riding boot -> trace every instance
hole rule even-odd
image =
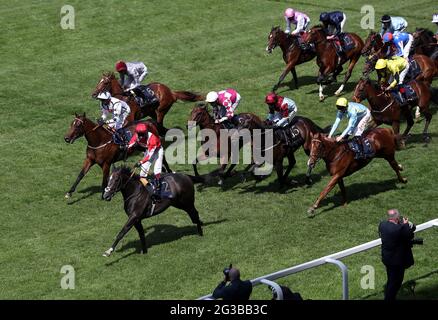
[[[353,138],[356,143],[358,147],[358,151],[356,155],[355,154],[355,159],[362,159],[364,158],[364,154],[363,149],[362,140],[360,136],[356,136]]]
[[[161,178],[156,176],[154,180],[154,192],[152,196],[152,200],[155,202],[159,202],[161,199]]]

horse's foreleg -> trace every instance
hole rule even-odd
[[[337,175],[334,175],[325,188],[320,194],[318,198],[314,204],[308,209],[308,213],[312,215],[314,212],[316,208],[318,208],[320,203],[333,188],[338,182],[338,181],[341,177],[341,175],[339,174],[335,174]]]
[[[138,222],[140,222],[139,218],[134,214],[132,214],[128,219],[128,220],[119,233],[111,247],[103,254],[103,256],[108,257],[110,256],[115,249],[117,245],[120,241],[132,227],[133,226]]]
[[[432,117],[432,115],[428,109],[427,111],[423,112],[425,119],[425,124],[423,132],[423,138],[425,142],[429,142],[430,140],[430,136],[428,133],[428,127],[431,121]]]
[[[281,83],[285,78],[289,72],[293,69],[294,69],[295,63],[288,63],[286,66],[286,67],[280,76],[278,81],[276,85],[275,84],[272,90],[275,91],[278,89]]]
[[[348,69],[344,77],[344,78],[343,82],[339,88],[335,93],[336,96],[339,96],[342,92],[347,82],[351,76],[352,72],[352,71],[360,56],[361,55],[357,56],[356,56],[351,59],[349,64]]]
[[[390,165],[395,172],[397,176],[399,181],[403,183],[407,183],[407,179],[402,176],[400,172],[402,170],[402,166],[395,160],[394,153],[391,154],[386,156],[385,155],[385,160],[387,160]]]
[[[145,238],[143,226],[142,227],[141,221],[139,221],[135,223],[134,226],[136,229],[139,235],[140,240],[142,249],[142,250],[141,254],[142,252],[143,254],[147,253],[147,250]]]
[[[89,170],[90,168],[94,163],[93,161],[88,158],[86,159],[85,160],[83,166],[76,180],[70,189],[65,195],[65,198],[69,198],[71,197],[73,192],[75,191],[77,186],[79,183]]]
[[[344,206],[347,205],[347,199],[346,190],[343,179],[341,179],[343,178],[339,179],[338,183],[341,193],[343,201],[343,204]]]
[[[285,180],[289,177],[288,176],[295,165],[296,164],[296,160],[293,152],[290,152],[287,157],[288,157],[288,166],[285,171],[283,177],[284,181]]]
[[[319,85],[319,96],[320,102],[324,101],[325,97],[323,93],[324,88],[325,90],[326,85],[323,85],[321,82]]]
[[[414,122],[411,111],[407,109],[408,110],[404,113],[406,120],[407,125],[405,130],[403,134],[404,138],[405,137],[407,136],[411,129],[414,124]]]

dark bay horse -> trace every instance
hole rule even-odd
[[[148,116],[157,121],[160,134],[163,136],[166,130],[164,127],[164,117],[177,100],[190,101],[192,102],[204,100],[205,96],[187,91],[173,91],[167,86],[161,83],[155,82],[147,85],[153,90],[159,101],[159,105],[155,108],[148,107],[140,108],[132,95],[126,96],[123,91],[123,90],[113,72],[103,73],[101,80],[98,83],[91,97],[96,97],[101,91],[109,91],[111,95],[128,103],[131,109],[131,113],[126,120],[130,122],[134,120],[138,120]]]
[[[75,118],[71,124],[69,129],[64,138],[65,142],[71,144],[77,139],[84,135],[87,141],[86,156],[81,170],[76,180],[68,192],[66,193],[65,198],[70,198],[81,180],[87,173],[91,167],[95,164],[99,165],[102,169],[103,174],[102,185],[102,193],[107,184],[110,170],[111,164],[124,159],[128,156],[125,152],[121,150],[119,145],[115,144],[112,138],[114,132],[105,126],[100,126],[86,117],[85,113],[82,115],[75,114]],[[125,128],[133,133],[134,132],[136,123],[133,123]],[[166,160],[163,156],[163,164],[167,171],[171,172]],[[157,133],[156,125],[151,121],[146,120],[151,128],[155,128],[155,132]],[[138,146],[138,150],[142,150]]]
[[[188,121],[195,122],[196,124],[201,130],[206,129],[212,130],[215,134],[217,143],[216,144],[212,154],[205,155],[211,157],[215,154],[217,158],[221,158],[221,130],[224,129],[221,123],[216,123],[213,117],[209,113],[207,105],[203,104],[198,104],[193,108],[189,117]],[[227,139],[228,143],[227,149],[228,153],[226,159],[221,159],[222,163],[218,172],[220,179],[219,184],[222,184],[224,179],[230,176],[232,171],[236,165],[235,163],[231,163],[226,172],[224,172],[231,158],[232,147],[231,136]],[[236,118],[241,119],[251,118],[258,123],[262,123],[262,120],[257,115],[250,113],[241,113],[235,116]],[[193,169],[196,176],[200,176],[197,169],[198,157],[195,164],[193,164]],[[243,143],[239,136],[239,150],[243,147]],[[188,129],[193,129],[193,127],[188,127]],[[251,165],[250,163],[247,167],[248,169]],[[209,152],[212,150],[206,150]]]
[[[438,66],[438,45],[437,40],[433,32],[427,29],[423,28],[417,28],[413,35],[414,40],[413,45],[413,49],[416,54],[420,54],[425,55],[432,58]]]
[[[286,131],[286,134],[293,135],[295,137],[290,137],[294,142],[293,146],[288,146],[285,142],[280,139],[278,134],[274,134],[273,146],[264,145],[265,150],[272,147],[273,151],[273,165],[276,171],[277,177],[280,185],[286,184],[288,176],[296,163],[295,152],[302,146],[306,154],[309,156],[310,152],[312,135],[318,133],[327,133],[330,131],[331,125],[323,129],[318,126],[311,120],[305,117],[297,116],[292,121],[291,126],[293,126],[292,131]],[[249,118],[239,122],[239,130],[245,128],[251,130],[260,129],[261,134],[264,134],[265,130],[273,130],[271,126],[257,122]],[[284,158],[288,158],[288,165],[285,171],[284,170],[283,162]],[[309,174],[306,178],[306,183],[311,184],[312,182]]]
[[[276,91],[281,83],[290,71],[294,80],[295,86],[298,90],[298,80],[296,72],[295,66],[311,60],[315,57],[315,53],[311,50],[303,50],[299,43],[298,37],[286,34],[279,26],[272,28],[270,33],[268,36],[268,42],[266,50],[270,55],[277,46],[281,48],[283,55],[283,59],[286,64],[286,66],[279,79],[277,83],[273,88],[273,91]]]
[[[305,43],[310,44],[314,43],[317,59],[317,64],[319,67],[319,74],[316,82],[319,84],[319,97],[322,102],[325,98],[323,93],[324,87],[335,80],[342,70],[342,65],[349,61],[348,69],[341,85],[335,93],[338,97],[342,92],[347,82],[351,76],[354,67],[358,61],[361,55],[362,49],[364,46],[363,40],[355,33],[348,33],[348,34],[354,43],[354,48],[345,53],[339,64],[335,46],[331,41],[326,39],[327,35],[322,26],[316,26],[304,33],[302,37]]]
[[[423,138],[427,143],[430,139],[428,132],[428,127],[432,118],[432,114],[429,109],[430,102],[436,94],[432,91],[428,84],[422,81],[413,81],[409,83],[415,91],[418,97],[417,101],[411,101],[408,106],[400,107],[399,103],[394,99],[390,93],[383,92],[379,86],[373,84],[369,78],[362,77],[356,86],[353,96],[353,100],[360,102],[367,99],[371,108],[371,112],[374,119],[378,125],[382,123],[392,125],[393,130],[397,135],[400,131],[400,119],[402,114],[407,122],[407,126],[403,134],[403,138],[407,136],[414,123],[411,111],[411,108],[417,106],[420,108],[420,112],[424,114],[426,120],[423,132]]]
[[[313,215],[320,203],[333,188],[337,183],[340,188],[344,205],[346,205],[347,201],[346,191],[343,179],[364,167],[374,158],[384,158],[396,173],[399,181],[403,183],[407,183],[407,179],[401,176],[402,167],[395,159],[395,151],[399,148],[400,144],[399,137],[396,136],[390,128],[377,128],[365,133],[364,136],[369,139],[375,151],[375,156],[372,158],[356,160],[354,152],[349,149],[346,142],[341,143],[337,143],[335,139],[329,138],[320,133],[313,135],[312,139],[310,156],[308,162],[309,171],[314,167],[319,159],[325,159],[326,167],[332,178],[319,196],[315,203],[308,209],[308,214]]]
[[[202,226],[203,224],[195,207],[195,192],[193,183],[189,176],[178,173],[170,173],[162,176],[162,188],[167,192],[172,194],[172,198],[164,198],[154,204],[151,198],[153,192],[148,187],[144,187],[140,180],[138,175],[133,174],[129,168],[124,167],[114,168],[110,178],[109,183],[103,195],[104,200],[110,201],[116,192],[122,192],[124,203],[124,210],[128,216],[128,220],[118,234],[113,244],[104,254],[105,257],[109,257],[115,249],[120,240],[126,235],[134,225],[139,235],[142,249],[142,253],[146,253],[147,249],[144,232],[141,220],[155,216],[163,212],[171,206],[186,211],[190,217],[193,223],[197,225],[198,234],[202,237],[203,233]]]

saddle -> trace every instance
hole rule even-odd
[[[399,85],[396,89],[391,92],[394,99],[402,106],[418,99],[417,95],[415,91],[410,84],[402,84],[404,85]]]
[[[118,131],[122,131],[122,133],[115,131],[112,136],[112,140],[115,144],[123,146],[127,145],[130,140],[132,137],[132,132],[125,128],[123,128]]]
[[[350,34],[346,33],[341,33],[339,37],[342,47],[343,51],[346,52],[350,51],[351,50],[355,47],[354,42]]]
[[[147,184],[146,187],[151,194],[157,196],[158,200],[166,199],[170,199],[174,198],[174,196],[167,181],[160,177],[160,181],[158,182],[154,179],[151,180],[151,183]],[[157,194],[156,190],[158,186],[156,185],[159,183],[161,184],[160,192]]]
[[[374,157],[375,153],[375,151],[371,143],[368,138],[364,137],[355,137],[355,139],[353,139],[347,142],[349,149],[355,153],[355,159],[366,159]]]
[[[294,121],[293,120],[290,124],[285,127],[275,128],[274,129],[274,135],[279,141],[283,142],[286,146],[295,149],[293,148],[297,148],[300,146],[304,143],[304,139],[301,135],[300,130],[294,125]]]
[[[150,85],[141,85],[131,91],[135,92],[134,93],[134,97],[136,101],[141,108],[148,107],[157,107],[159,103],[159,100],[156,95],[154,91],[150,88]]]

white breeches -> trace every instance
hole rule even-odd
[[[361,136],[365,130],[366,130],[370,123],[372,119],[370,111],[368,110],[366,115],[360,120],[353,133],[354,136]]]
[[[140,177],[147,177],[150,168],[153,162],[155,161],[154,170],[154,175],[160,174],[162,171],[162,165],[164,152],[163,147],[159,147],[161,148],[155,150],[153,154],[150,158],[149,160],[142,164],[141,168]]]

